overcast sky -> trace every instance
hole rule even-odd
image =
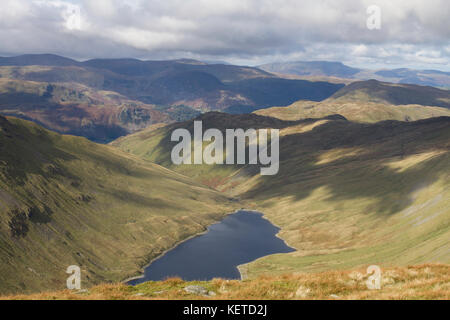
[[[352,66],[377,68],[390,67],[431,68],[450,71],[450,0],[232,0],[63,0],[1,0],[0,15],[0,54],[6,56],[27,53],[54,53],[78,59],[98,58],[131,57],[145,59],[157,59],[190,58],[253,65],[278,61],[311,60],[324,60],[341,61]],[[381,10],[381,28],[377,30],[368,30],[366,22],[368,18],[367,9],[371,5],[378,5]]]

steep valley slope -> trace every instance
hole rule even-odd
[[[392,265],[406,265],[414,263],[434,262],[449,263],[450,213],[450,117],[440,117],[411,122],[385,121],[372,124],[351,122],[340,116],[317,119],[305,119],[297,121],[283,121],[257,115],[236,116],[217,113],[201,115],[204,127],[227,128],[280,128],[280,172],[274,176],[259,176],[259,167],[254,165],[226,166],[191,165],[173,166],[170,161],[170,150],[175,143],[168,141],[174,125],[125,137],[112,144],[122,149],[188,175],[229,195],[240,199],[243,206],[260,210],[275,224],[281,228],[279,236],[298,251],[292,253],[272,255],[240,267],[242,274],[246,277],[253,277],[259,274],[271,274],[302,271],[310,272],[352,267],[369,264]],[[192,120],[175,126],[192,129]]]
[[[146,263],[181,240],[204,230],[206,226],[221,219],[225,213],[232,211],[233,205],[228,198],[186,177],[108,146],[93,143],[83,138],[57,134],[28,121],[0,116],[0,292],[4,294],[18,292],[26,293],[52,289],[63,289],[68,276],[65,272],[69,265],[79,265],[82,269],[85,285],[122,280],[138,273]]]

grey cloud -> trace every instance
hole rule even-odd
[[[78,58],[103,57],[123,57],[127,56],[158,59],[184,57],[228,60],[233,62],[252,63],[267,62],[272,59],[285,60],[295,58],[310,60],[325,58],[331,60],[352,61],[365,64],[404,63],[430,64],[449,68],[450,29],[448,23],[450,5],[447,0],[359,0],[322,1],[312,0],[229,0],[225,1],[205,0],[168,0],[164,1],[118,0],[3,0],[0,16],[0,53],[52,52]],[[379,5],[382,11],[382,30],[371,31],[366,28],[366,8],[372,4]],[[67,11],[74,6],[79,8],[81,15],[79,28],[68,28]]]

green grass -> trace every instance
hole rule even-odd
[[[322,102],[304,101],[299,101],[287,107],[275,107],[254,111],[255,114],[274,117],[283,120],[288,120],[292,121],[309,118],[321,118],[335,114],[339,114],[351,121],[366,123],[374,123],[387,120],[410,121],[415,121],[428,118],[443,116],[450,116],[450,109],[438,107],[415,105],[396,105],[372,102],[361,101],[355,102],[341,102],[330,100],[326,100]]]
[[[280,127],[280,173],[274,176],[260,176],[254,166],[234,167],[231,174],[214,187],[228,195],[241,200],[241,206],[260,210],[273,223],[281,228],[279,236],[298,251],[292,253],[268,256],[241,267],[247,276],[252,278],[261,274],[281,274],[287,272],[306,271],[310,272],[349,268],[366,264],[381,264],[404,265],[414,263],[437,262],[450,263],[448,240],[450,233],[450,188],[449,184],[450,160],[450,133],[449,118],[442,117],[412,122],[389,121],[372,124],[364,124],[332,119],[291,122],[271,123],[264,117],[266,127]],[[141,133],[121,139],[113,144],[126,151],[169,167],[170,148],[166,142],[172,127]],[[204,116],[204,127],[224,126],[233,117],[231,127],[251,127],[253,120],[255,126],[261,125],[261,119],[255,116],[234,116],[217,114]],[[203,166],[187,166],[176,170],[183,170],[199,181],[210,181],[212,173],[220,177],[226,176],[225,169]],[[178,125],[190,127],[190,122]]]
[[[327,100],[339,102],[369,102],[386,104],[401,105],[417,104],[427,106],[435,106],[439,107],[450,108],[450,91],[427,86],[421,86],[409,84],[395,84],[386,82],[382,82],[374,80],[362,81],[354,82],[343,88],[337,92]]]
[[[318,271],[380,263],[398,265],[429,262],[450,263],[448,240],[450,236],[450,189],[449,185],[450,159],[450,131],[447,120],[425,120],[414,124],[384,123],[373,125],[334,125],[330,123],[317,127],[310,132],[285,137],[281,145],[280,155],[286,155],[280,164],[280,173],[274,178],[256,176],[244,179],[234,192],[244,201],[249,201],[274,223],[281,227],[280,237],[299,251],[291,253],[265,257],[249,264],[246,272],[251,277],[261,273],[279,273],[298,271]]]
[[[125,151],[147,160],[161,165],[175,171],[193,178],[205,185],[215,188],[227,181],[243,165],[174,165],[171,160],[171,155],[172,147],[179,143],[170,141],[172,131],[176,129],[186,127],[191,133],[193,137],[193,121],[185,121],[187,122],[177,123],[156,129],[152,127],[133,134],[118,139],[112,142],[111,145]],[[202,115],[196,119],[204,122],[203,132],[210,128],[217,128],[224,133],[226,128],[241,128],[245,130],[249,128],[282,128],[294,124],[294,122],[287,122],[272,118],[260,116],[252,114],[246,115],[233,115],[217,112],[211,112]]]
[[[188,178],[109,146],[99,145],[82,138],[56,134],[27,121],[0,117],[0,293],[29,292],[46,289],[61,289],[65,287],[66,269],[69,265],[79,265],[86,276],[86,285],[122,280],[138,273],[145,264],[180,241],[196,233],[204,231],[207,226],[221,219],[225,213],[234,210],[226,197]],[[16,237],[11,230],[16,230]]]
[[[256,166],[224,166],[217,168],[205,165],[174,167],[170,161],[171,146],[169,142],[171,130],[182,126],[192,130],[192,121],[147,130],[122,138],[108,146],[97,145],[80,138],[57,135],[30,123],[15,119],[2,120],[2,133],[0,213],[5,217],[0,225],[1,270],[3,290],[26,292],[38,288],[64,286],[64,266],[78,263],[87,274],[89,284],[119,280],[138,271],[144,264],[179,241],[202,230],[232,208],[228,197],[241,199],[235,206],[259,209],[273,223],[281,228],[279,236],[298,251],[268,256],[239,267],[244,275],[251,279],[263,275],[347,269],[372,264],[392,266],[434,262],[449,263],[450,197],[450,118],[444,117],[411,122],[388,121],[372,124],[356,123],[337,119],[309,120],[291,122],[255,115],[232,115],[210,113],[201,116],[205,128],[280,128],[280,173],[274,176],[260,176]],[[11,232],[25,232],[19,212],[26,212],[28,232],[24,238],[12,238]],[[189,175],[192,179],[148,162],[149,160]],[[204,187],[205,182],[223,193]]]
[[[273,117],[283,120],[288,120],[292,121],[309,118],[322,118],[334,114],[339,114],[351,121],[366,123],[374,123],[386,120],[412,121],[441,116],[450,116],[450,91],[429,87],[413,85],[388,83],[372,80],[354,82],[341,89],[329,98],[320,102],[300,100],[287,107],[274,107],[255,111],[256,114]]]

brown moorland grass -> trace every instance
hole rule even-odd
[[[380,299],[413,300],[433,299],[450,300],[450,264],[424,264],[404,267],[382,267],[381,290],[368,290],[366,283],[368,276],[365,268],[341,271],[330,271],[318,273],[297,273],[274,276],[265,275],[251,280],[233,280],[215,279],[205,282],[196,281],[192,282],[186,282],[178,278],[170,278],[164,281],[152,282],[147,282],[134,287],[123,284],[107,284],[93,287],[87,290],[50,292],[28,295],[2,296],[0,300],[163,300],[170,299],[187,300],[208,299],[231,300],[240,299],[272,300],[276,299],[301,300],[323,300],[327,299],[340,300]],[[183,289],[189,285],[200,285],[217,294],[210,297],[200,296],[188,293]]]

